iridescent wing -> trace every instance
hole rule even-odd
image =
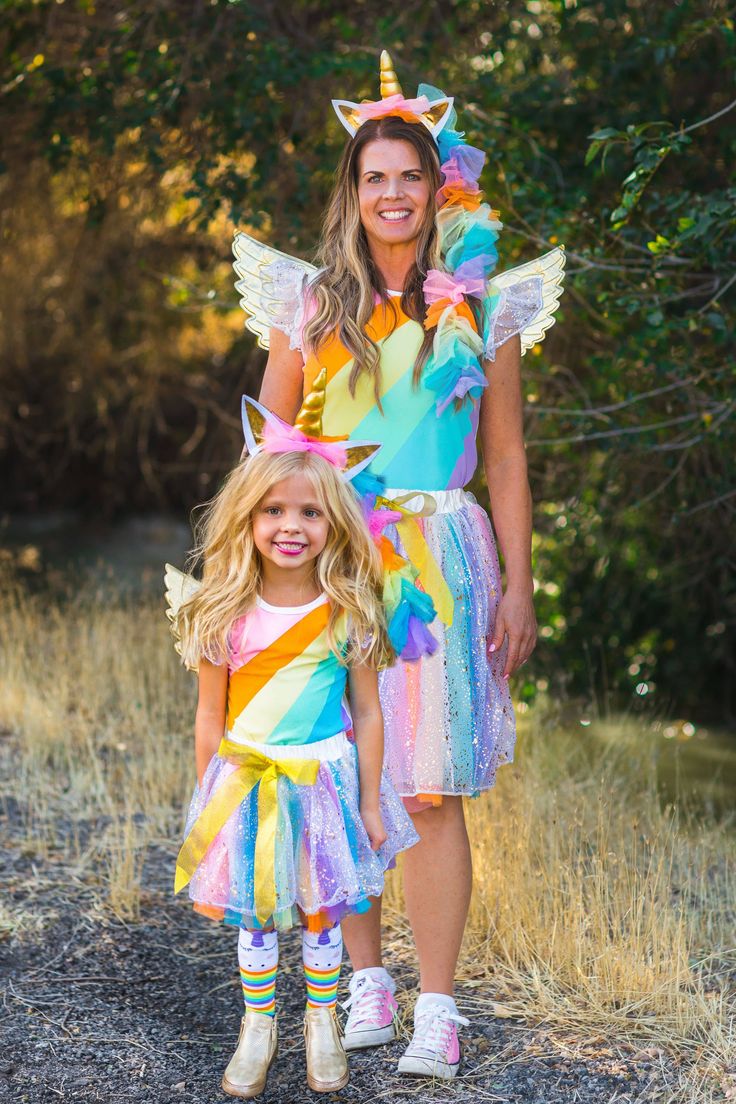
[[[515,299],[520,316],[524,311],[526,302],[533,303],[528,322],[522,322],[521,328],[515,331],[520,333],[522,354],[534,345],[542,341],[546,332],[555,323],[554,315],[558,307],[563,288],[565,261],[564,247],[558,247],[535,259],[491,277],[487,288],[489,295],[503,290],[509,309]]]
[[[176,652],[181,656],[181,638],[178,631],[177,622],[178,613],[182,606],[196,593],[200,586],[200,582],[190,575],[182,572],[173,566],[167,563],[165,567],[164,583],[165,582],[166,615],[171,625],[171,629],[174,639]],[[189,670],[197,670],[193,666]]]
[[[235,286],[241,297],[240,304],[247,316],[245,324],[257,337],[259,346],[269,349],[269,329],[274,326],[293,336],[296,315],[299,308],[304,284],[317,270],[313,265],[284,253],[259,241],[242,231],[238,231],[233,240],[234,268],[238,277]]]

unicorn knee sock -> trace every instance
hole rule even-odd
[[[278,937],[276,931],[252,931],[242,927],[239,934],[238,955],[243,995],[246,1009],[271,1016],[275,1016],[275,990],[278,965]]]
[[[334,1007],[337,999],[337,990],[341,967],[343,944],[340,925],[338,924],[317,934],[303,929],[302,935],[303,945],[303,961],[306,986],[308,1007]]]

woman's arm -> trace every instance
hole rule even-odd
[[[498,650],[508,634],[509,645],[504,674],[505,679],[527,660],[536,643],[536,622],[533,606],[533,583],[531,565],[532,507],[523,437],[523,417],[521,383],[521,340],[516,336],[497,349],[495,362],[484,363],[490,386],[484,390],[480,412],[480,435],[494,526],[503,556],[506,578],[506,590],[499,605],[490,651]]]
[[[294,420],[302,401],[303,393],[303,359],[300,351],[290,349],[290,339],[285,333],[275,328],[270,329],[270,349],[259,397],[261,403],[280,417],[291,424]]]
[[[360,802],[360,812],[373,850],[377,850],[387,839],[379,809],[379,796],[384,748],[384,729],[378,689],[378,677],[375,669],[366,665],[355,665],[350,669],[349,678],[350,704],[359,762]]]
[[[215,665],[202,658],[199,665],[198,701],[195,722],[195,759],[198,782],[201,785],[205,772],[222,739],[225,728],[228,678],[228,668],[226,664]]]

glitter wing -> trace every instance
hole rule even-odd
[[[565,261],[564,247],[557,247],[542,256],[492,277],[487,288],[489,293],[501,291],[512,297],[516,288],[520,291],[534,277],[541,278],[541,286],[538,280],[534,281],[541,299],[537,310],[520,331],[522,354],[534,345],[542,341],[546,332],[555,323],[554,315],[558,307],[563,288]]]
[[[257,336],[259,346],[269,349],[269,329],[274,326],[293,337],[303,284],[318,271],[313,265],[284,253],[259,241],[242,231],[237,231],[233,242],[234,268],[238,277],[235,286],[241,297],[240,304],[247,315],[245,325]]]
[[[175,650],[181,656],[181,640],[177,626],[177,619],[180,608],[199,590],[200,583],[192,576],[182,572],[168,563],[165,566],[164,580],[165,584],[165,597],[167,605],[166,615],[171,625],[171,629],[175,642]],[[193,671],[197,668],[188,668]]]

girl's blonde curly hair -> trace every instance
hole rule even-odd
[[[320,456],[307,452],[272,453],[260,452],[241,461],[206,508],[196,527],[196,545],[191,557],[193,566],[202,566],[202,583],[196,594],[180,608],[175,627],[181,638],[182,662],[194,668],[202,657],[219,664],[227,658],[229,633],[234,621],[254,607],[262,585],[261,557],[254,543],[252,519],[259,504],[275,484],[300,472],[307,477],[329,524],[326,545],[315,562],[316,582],[331,604],[327,639],[341,662],[385,666],[392,657],[382,599],[383,573],[380,555],[372,540],[356,494],[334,466]]]

